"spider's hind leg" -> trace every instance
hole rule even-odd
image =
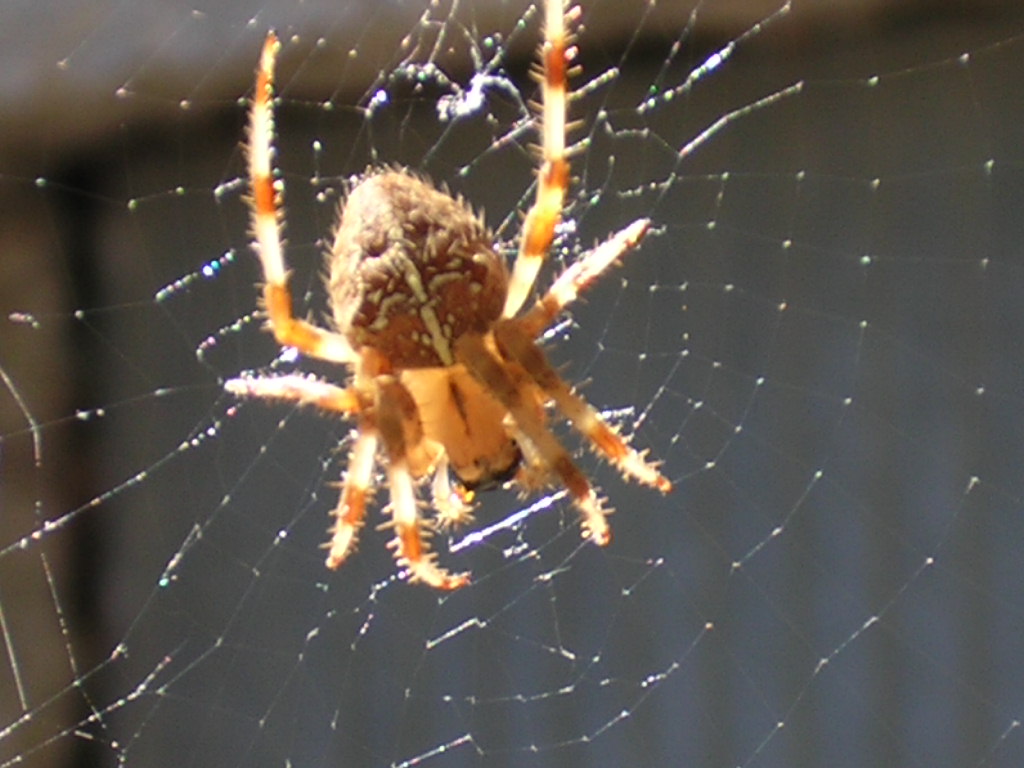
[[[542,163],[538,171],[536,198],[523,223],[519,251],[513,267],[503,313],[504,318],[514,316],[525,302],[551,246],[556,228],[560,220],[570,177],[570,165],[566,148],[568,89],[567,81],[571,55],[569,46],[571,39],[566,30],[566,13],[563,0],[545,0],[544,39],[540,49],[542,100],[540,119]]]
[[[267,36],[261,53],[249,120],[247,154],[251,201],[251,224],[255,239],[253,247],[259,257],[265,281],[263,296],[269,327],[279,344],[296,348],[305,355],[339,363],[354,363],[355,355],[345,336],[315,326],[294,316],[282,241],[282,217],[280,211],[282,188],[280,181],[274,179],[272,163],[273,159],[274,118],[273,111],[274,71],[280,44],[275,34],[271,31]]]
[[[650,228],[650,221],[646,219],[637,219],[583,255],[557,277],[548,290],[529,311],[517,318],[517,322],[529,338],[535,338],[548,328],[563,309],[573,302],[597,280],[607,269],[618,264],[622,257],[637,247]]]

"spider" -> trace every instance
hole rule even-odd
[[[349,367],[346,386],[299,374],[237,377],[226,381],[225,389],[236,396],[311,405],[355,419],[356,429],[327,548],[327,567],[337,569],[354,549],[380,458],[389,490],[393,554],[409,580],[449,591],[469,583],[469,573],[450,573],[439,565],[427,542],[434,530],[468,522],[475,491],[513,482],[528,490],[552,481],[562,484],[581,515],[583,536],[602,546],[610,542],[607,507],[546,423],[552,403],[583,437],[627,477],[668,493],[672,485],[644,455],[631,448],[553,368],[535,341],[569,303],[644,238],[650,222],[641,218],[611,236],[564,271],[541,298],[522,311],[553,240],[571,177],[566,143],[567,75],[574,53],[565,26],[579,11],[565,11],[562,0],[546,0],[540,72],[542,146],[535,201],[524,218],[517,256],[510,273],[487,227],[470,206],[408,169],[393,167],[372,168],[351,182],[327,261],[327,286],[334,329],[324,329],[294,316],[283,252],[281,201],[283,185],[273,174],[273,80],[279,43],[273,31],[267,35],[258,66],[247,139],[253,245],[262,266],[267,325],[278,343],[308,356]],[[430,478],[436,518],[429,522],[418,514],[417,488]]]

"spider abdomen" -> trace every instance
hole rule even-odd
[[[465,203],[404,170],[390,169],[368,173],[355,184],[345,202],[329,261],[328,287],[336,325],[355,348],[370,346],[383,354],[395,369],[449,366],[454,363],[452,348],[455,340],[468,331],[485,332],[501,315],[508,284],[508,272],[503,259],[494,250],[492,236],[483,222]]]

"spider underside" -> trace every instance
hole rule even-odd
[[[581,515],[583,535],[604,546],[611,540],[605,509],[594,488],[547,426],[547,406],[552,403],[583,437],[626,476],[668,493],[672,486],[644,456],[631,448],[555,371],[535,341],[569,303],[643,238],[650,223],[641,219],[620,230],[564,271],[541,298],[521,312],[553,239],[570,179],[565,145],[567,68],[571,59],[562,0],[546,0],[541,63],[543,143],[536,198],[523,223],[518,254],[510,273],[482,219],[465,203],[404,168],[372,168],[352,183],[327,260],[329,301],[335,328],[328,331],[293,316],[281,238],[280,185],[273,177],[273,73],[279,42],[270,32],[262,52],[251,110],[248,145],[252,226],[265,280],[263,295],[269,328],[279,343],[309,356],[348,366],[351,374],[345,387],[303,375],[245,376],[226,381],[226,390],[240,396],[311,404],[355,419],[355,434],[328,545],[327,566],[337,569],[354,548],[373,483],[378,454],[388,481],[394,556],[411,580],[453,590],[469,582],[468,573],[452,574],[438,565],[426,542],[435,527],[466,523],[474,491],[511,481],[528,490],[554,481],[565,487]],[[417,510],[417,486],[430,477],[435,518],[427,523]]]

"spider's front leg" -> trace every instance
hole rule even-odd
[[[331,528],[331,541],[325,546],[328,550],[326,564],[328,568],[337,569],[354,549],[358,532],[364,521],[367,498],[372,487],[372,476],[378,439],[368,417],[371,407],[354,387],[343,388],[306,375],[286,374],[274,376],[243,376],[227,380],[223,385],[226,391],[239,397],[280,401],[312,406],[347,416],[359,415],[360,420],[356,438],[350,454],[348,468],[343,480],[341,496],[333,514],[335,522]]]
[[[336,520],[330,529],[331,539],[324,547],[329,551],[325,564],[330,569],[335,570],[340,567],[355,547],[359,530],[364,523],[367,499],[371,490],[378,437],[367,425],[361,423],[349,456],[349,464],[343,480],[341,495],[332,515]]]
[[[647,461],[642,453],[635,450],[610,426],[603,420],[598,412],[560,377],[518,319],[499,321],[494,331],[498,348],[504,357],[518,364],[558,407],[580,434],[584,437],[625,476],[668,493],[672,487],[671,482],[659,473],[656,465]]]
[[[398,564],[408,570],[410,581],[421,581],[435,588],[449,590],[460,588],[469,582],[469,573],[451,574],[436,564],[436,553],[431,552],[426,540],[432,533],[418,514],[413,469],[423,461],[417,454],[423,450],[423,433],[415,401],[404,386],[396,378],[381,374],[374,379],[377,391],[376,404],[377,425],[387,456],[387,471],[392,521],[384,526],[395,528],[395,537],[390,544]]]
[[[531,384],[526,374],[507,363],[490,350],[484,337],[469,332],[462,336],[455,345],[456,356],[502,404],[508,411],[515,423],[515,428],[530,446],[525,453],[534,457],[533,461],[551,472],[567,490],[581,515],[583,535],[602,547],[611,542],[611,532],[605,517],[612,511],[605,507],[587,478],[575,464],[565,449],[544,423],[543,412],[537,408],[529,390]]]

